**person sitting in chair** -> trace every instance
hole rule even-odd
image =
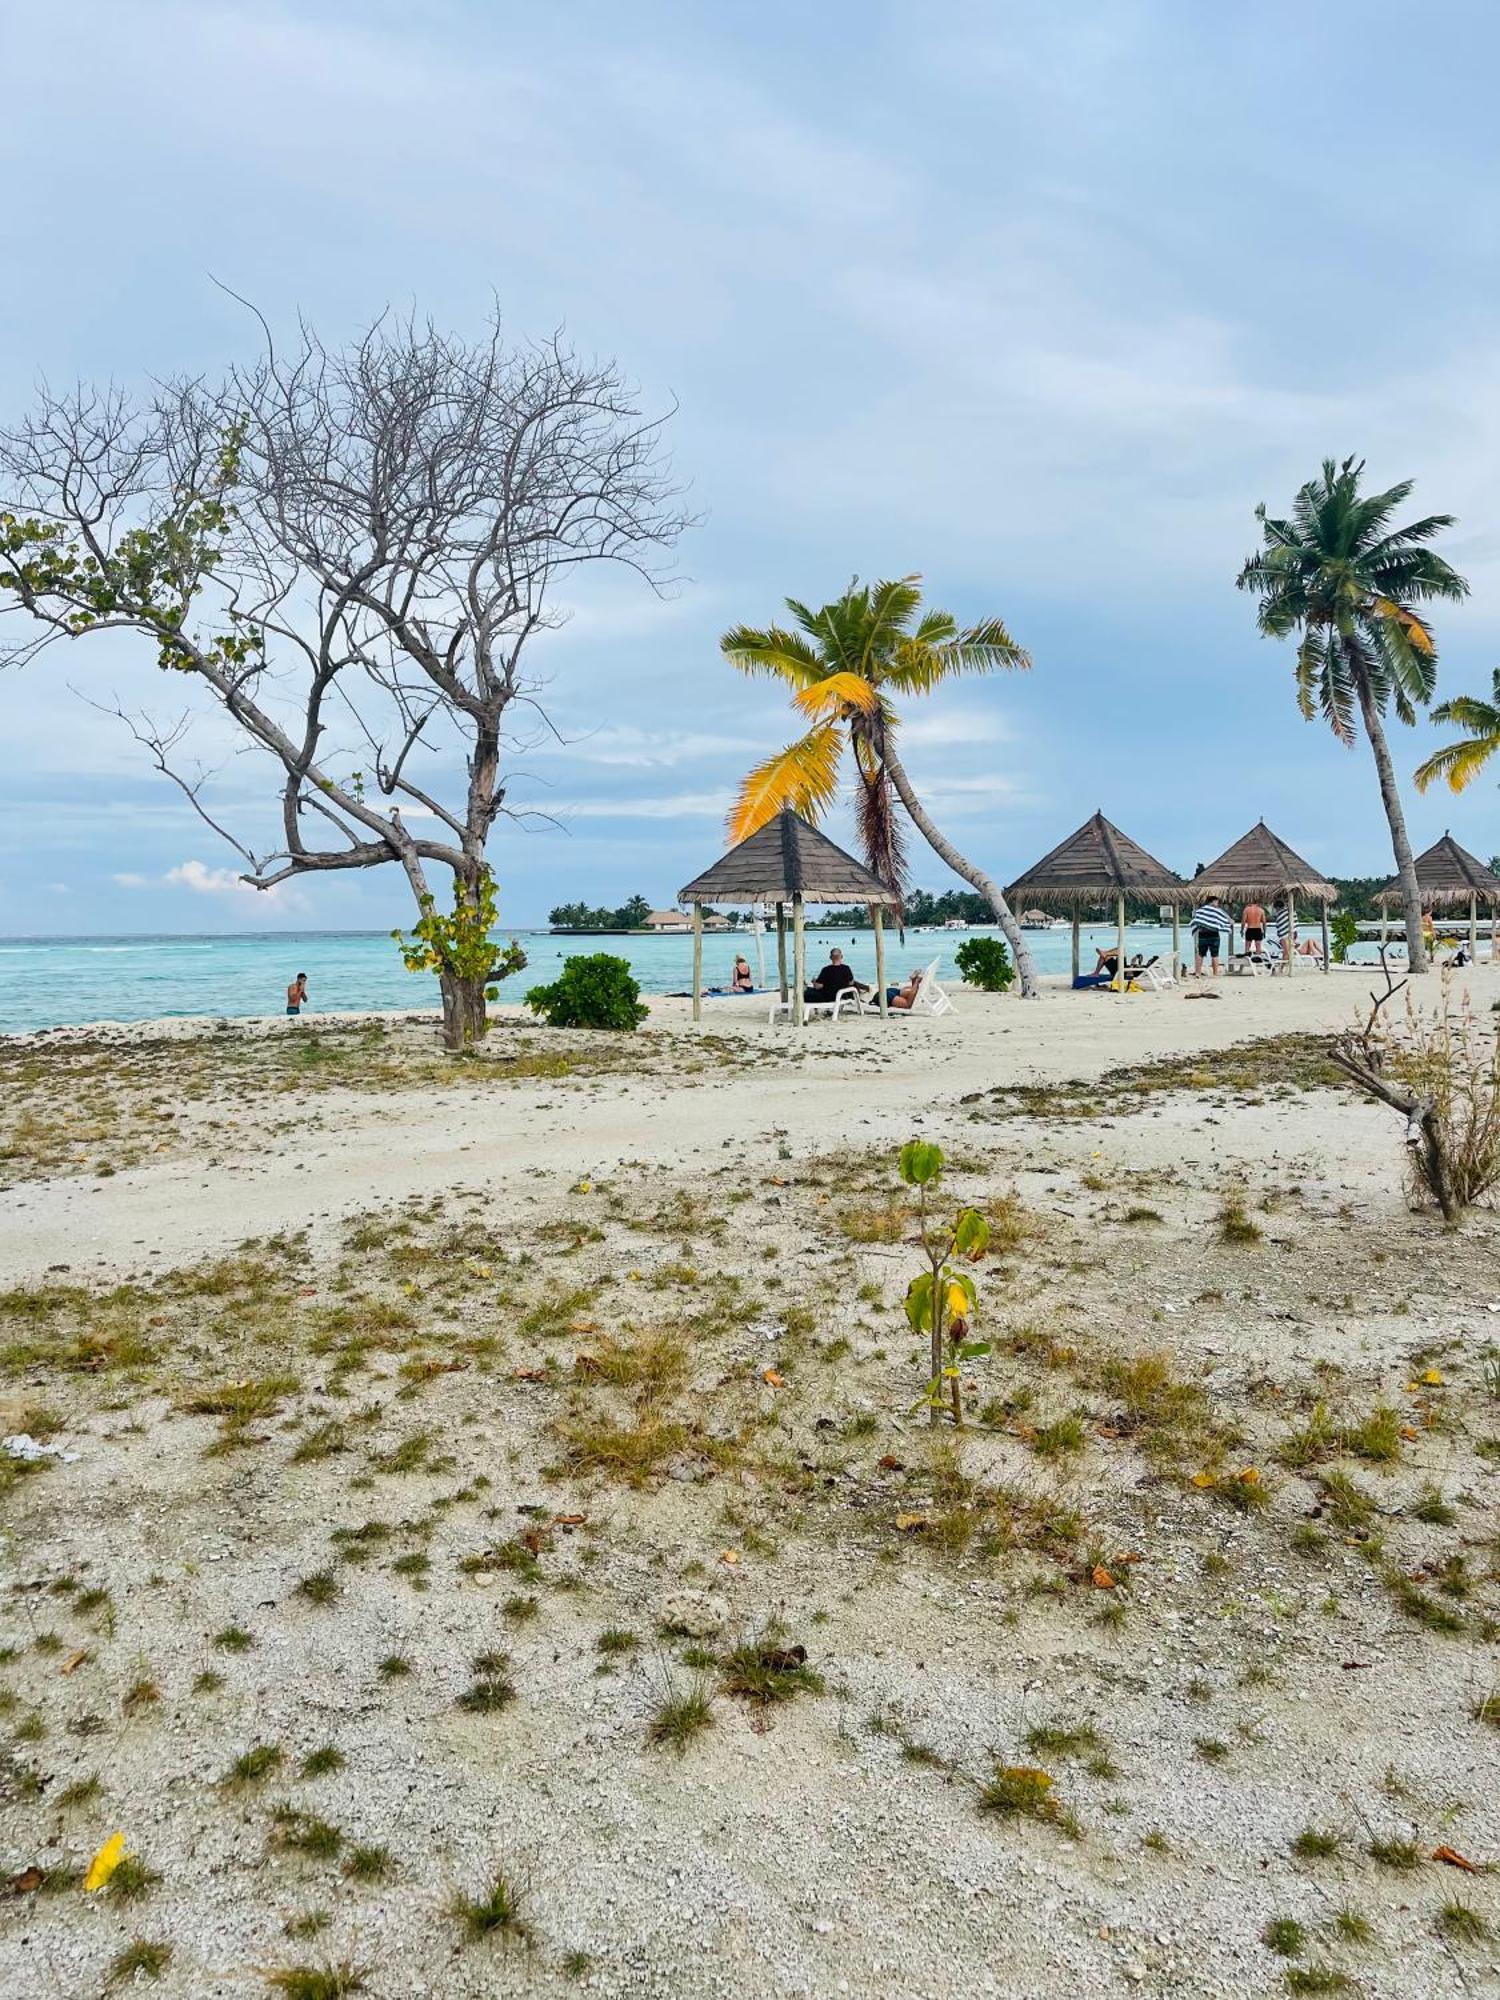
[[[830,1003],[836,1000],[839,994],[854,986],[862,991],[850,967],[845,963],[842,949],[835,947],[830,950],[829,961],[804,990],[804,1000],[816,1003]]]
[[[905,986],[899,988],[893,987],[887,989],[887,1003],[889,1008],[896,1011],[910,1011],[914,1005],[923,977],[922,971],[918,969],[912,971]]]

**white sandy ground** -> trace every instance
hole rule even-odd
[[[768,1029],[760,1005],[716,1003],[706,1026],[757,1051],[756,1066],[383,1099],[346,1090],[241,1107],[234,1136],[194,1137],[202,1107],[177,1106],[189,1148],[113,1176],[27,1182],[0,1195],[0,1286],[168,1269],[307,1224],[310,1293],[350,1219],[435,1194],[521,1245],[556,1216],[598,1213],[603,1239],[538,1278],[561,1287],[637,1265],[649,1280],[686,1246],[621,1229],[569,1190],[582,1174],[663,1209],[684,1188],[733,1221],[696,1258],[837,1292],[818,1334],[851,1341],[849,1362],[825,1369],[799,1351],[786,1399],[759,1378],[786,1348],[774,1315],[728,1326],[698,1360],[690,1392],[707,1413],[735,1382],[826,1494],[794,1497],[750,1474],[671,1477],[639,1493],[596,1479],[543,1480],[565,1391],[492,1374],[440,1375],[408,1406],[390,1369],[356,1379],[352,1401],[381,1405],[380,1448],[422,1426],[457,1463],[350,1491],[362,1454],[297,1466],[274,1421],[259,1448],[205,1458],[217,1427],[162,1393],[79,1410],[57,1440],[81,1458],[24,1483],[10,1501],[0,1640],[28,1648],[3,1677],[50,1733],[22,1753],[61,1783],[97,1768],[108,1802],[81,1814],[0,1801],[3,1870],[87,1855],[117,1823],[163,1879],[138,1906],[67,1895],[0,1903],[0,1994],[102,1997],[108,1960],[133,1935],[171,1941],[166,2000],[253,1995],[271,1966],[357,1961],[375,2000],[589,1992],[680,2000],[759,2000],[762,1995],[1231,2000],[1286,1991],[1261,1927],[1284,1914],[1309,1927],[1302,1964],[1338,1966],[1368,2000],[1457,2000],[1500,1991],[1500,1945],[1440,1939],[1435,1912],[1457,1896],[1500,1929],[1496,1886],[1429,1859],[1446,1842],[1483,1866],[1500,1860],[1500,1735],[1471,1716],[1500,1678],[1495,1644],[1428,1632],[1398,1616],[1359,1552],[1336,1537],[1313,1559],[1289,1546],[1318,1496],[1306,1479],[1270,1469],[1316,1370],[1334,1401],[1412,1403],[1413,1357],[1442,1347],[1446,1421],[1423,1427],[1394,1474],[1361,1469],[1403,1570],[1463,1547],[1477,1579],[1495,1565],[1500,1471],[1472,1447],[1487,1422],[1479,1352],[1500,1326],[1500,1229],[1482,1213],[1456,1238],[1405,1207],[1396,1120],[1376,1107],[1325,1090],[1251,1104],[1183,1089],[1093,1122],[987,1121],[968,1099],[1001,1084],[1093,1079],[1123,1064],[1345,1024],[1371,984],[1357,975],[1218,983],[1218,998],[1046,996],[1034,1005],[962,993],[949,1019]],[[900,1243],[853,1253],[887,1302],[859,1304],[829,1229],[842,1189],[798,1190],[801,1164],[847,1145],[876,1158],[916,1130],[971,1158],[955,1193],[1017,1187],[1044,1232],[1007,1279],[981,1275],[996,1321],[1139,1351],[1160,1344],[1240,1423],[1274,1490],[1268,1515],[1247,1518],[1151,1477],[1127,1444],[1092,1441],[1081,1462],[1043,1466],[1016,1435],[974,1436],[965,1468],[1076,1504],[1103,1552],[1141,1551],[1122,1627],[1092,1623],[1097,1593],[1036,1559],[950,1558],[892,1530],[878,1454],[917,1464],[925,1448],[895,1304],[912,1259]],[[651,1635],[663,1596],[687,1577],[723,1595],[737,1634],[779,1612],[830,1687],[758,1724],[722,1695],[714,1728],[679,1760],[641,1745],[677,1648]],[[339,1607],[300,1604],[294,1580],[327,1562],[329,1526],[414,1515],[481,1471],[503,1525],[487,1529],[467,1502],[442,1513],[424,1596],[380,1563],[349,1574]],[[590,1518],[547,1548],[541,1619],[512,1628],[498,1610],[513,1580],[461,1580],[457,1557],[515,1529],[532,1503]],[[284,1796],[397,1855],[392,1884],[357,1890],[330,1865],[266,1854],[266,1805]],[[503,1862],[530,1880],[534,1948],[460,1947],[444,1902]],[[995,1760],[1052,1767],[1084,1833],[979,1819],[970,1782]],[[1029,1726],[1091,1720],[1120,1768],[1113,1778],[1025,1751]],[[493,1718],[456,1708],[475,1651],[509,1648],[522,1698]],[[107,1581],[118,1609],[113,1639],[92,1636],[45,1587],[62,1573]],[[284,1744],[289,1769],[258,1793],[228,1799],[214,1781],[254,1741]],[[1214,1224],[1226,1186],[1243,1186],[1267,1241],[1226,1252]],[[599,1679],[593,1639],[610,1624],[639,1631],[643,1653]],[[29,1641],[46,1624],[96,1656],[69,1678]],[[1458,1528],[1422,1527],[1408,1507],[1429,1480],[1459,1508]],[[1344,1833],[1340,1858],[1303,1865],[1288,1847],[1309,1824]],[[1411,1874],[1375,1866],[1368,1840],[1413,1837],[1424,1860]],[[349,1760],[335,1777],[297,1783],[296,1760],[331,1739]],[[305,1428],[329,1409],[307,1361],[290,1409]],[[314,1945],[287,1942],[283,1921],[322,1906],[333,1924]],[[1328,1940],[1339,1906],[1372,1923],[1368,1948]],[[235,1621],[255,1632],[253,1652],[214,1654],[206,1636]],[[877,1712],[955,1768],[907,1762]],[[682,1005],[657,1002],[649,1029],[694,1042]],[[53,1378],[11,1382],[11,1403],[68,1400]],[[149,1671],[162,1701],[122,1719],[123,1692]],[[1013,1387],[1028,1364],[995,1356],[981,1393]],[[411,1680],[378,1683],[372,1663],[390,1651],[412,1660]],[[115,1030],[122,1042],[195,1032],[177,1022]],[[1066,1392],[1031,1370],[1046,1416],[1068,1408]],[[1477,1005],[1500,999],[1500,969],[1471,975]],[[851,1413],[879,1420],[856,1447],[838,1441]],[[228,1683],[209,1699],[187,1691],[207,1663]],[[1129,1202],[1159,1210],[1160,1227],[1124,1226]]]
[[[760,1164],[783,1144],[799,1156],[845,1143],[886,1144],[936,1121],[936,1102],[1003,1083],[1037,1084],[1095,1077],[1120,1064],[1230,1046],[1250,1036],[1342,1028],[1367,1008],[1375,976],[1364,970],[1281,978],[1224,977],[1163,994],[1078,995],[1052,982],[1032,1003],[958,990],[954,1012],[938,1019],[845,1019],[794,1029],[767,1024],[764,999],[706,1001],[703,1031],[745,1039],[776,1062],[747,1074],[632,1082],[627,1074],[608,1076],[582,1093],[572,1085],[518,1083],[500,1112],[487,1095],[403,1105],[397,1118],[383,1100],[357,1092],[324,1100],[316,1137],[267,1140],[261,1157],[238,1160],[232,1175],[205,1172],[201,1161],[172,1159],[102,1179],[67,1179],[0,1192],[0,1283],[23,1278],[60,1264],[114,1268],[151,1256],[168,1264],[210,1254],[228,1242],[336,1219],[356,1210],[457,1184],[561,1184],[635,1160],[674,1173],[727,1151]],[[130,1043],[202,1035],[212,1021],[188,1018],[15,1038],[44,1045],[100,1034]],[[694,1036],[688,1001],[657,999],[647,1031]],[[1460,988],[1486,1007],[1500,995],[1500,969],[1485,964]],[[271,1035],[303,1033],[303,1025],[272,1016],[239,1031]],[[497,1010],[503,1020],[531,1019],[520,1008]]]

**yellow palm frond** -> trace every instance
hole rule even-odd
[[[797,693],[793,698],[794,705],[809,718],[827,717],[841,706],[853,707],[869,715],[879,708],[879,695],[871,683],[856,673],[839,671]]]
[[[1461,793],[1500,749],[1500,732],[1458,742],[1444,747],[1433,754],[1415,773],[1415,782],[1419,791],[1425,791],[1439,779],[1444,779],[1454,793]]]
[[[1373,600],[1373,608],[1378,615],[1398,625],[1414,651],[1429,655],[1435,653],[1435,643],[1429,627],[1416,613],[1389,598],[1378,597]]]
[[[743,782],[738,799],[728,819],[728,834],[735,844],[751,836],[788,806],[814,820],[832,803],[837,795],[839,761],[845,746],[844,730],[836,721],[825,721],[751,771]]]

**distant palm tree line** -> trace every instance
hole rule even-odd
[[[999,885],[938,832],[898,755],[899,699],[923,695],[957,675],[1029,668],[1031,660],[997,617],[962,627],[951,613],[922,606],[919,576],[911,576],[864,586],[856,578],[842,596],[816,609],[789,598],[790,626],[735,627],[720,640],[725,660],[744,673],[770,675],[788,688],[806,731],[747,775],[728,821],[732,840],[744,840],[786,806],[818,820],[835,801],[846,756],[853,766],[860,846],[872,872],[903,895],[907,923],[997,920],[1011,944],[1024,995],[1037,991],[1034,963]],[[1412,971],[1426,970],[1421,900],[1385,723],[1389,712],[1410,725],[1436,692],[1437,644],[1424,607],[1463,599],[1469,585],[1431,545],[1454,521],[1448,514],[1395,522],[1413,487],[1407,480],[1374,494],[1363,491],[1363,460],[1324,461],[1319,476],[1300,487],[1286,518],[1256,508],[1262,543],[1237,574],[1237,586],[1257,596],[1257,622],[1264,636],[1296,640],[1294,688],[1305,719],[1323,718],[1340,741],[1352,747],[1362,731],[1370,749],[1390,833]],[[1466,734],[1430,757],[1415,775],[1420,790],[1441,777],[1459,792],[1500,749],[1500,672],[1495,671],[1492,701],[1459,696],[1432,710],[1433,720],[1457,724]],[[930,846],[974,890],[936,897],[908,888],[898,801]],[[1342,908],[1356,916],[1371,914],[1382,877],[1338,880]],[[834,911],[824,920],[856,928],[869,920],[862,908]]]

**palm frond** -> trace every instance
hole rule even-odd
[[[1500,750],[1500,716],[1496,716],[1496,728],[1488,734],[1475,736],[1444,746],[1430,756],[1415,772],[1414,779],[1418,791],[1424,792],[1435,782],[1442,778],[1454,793],[1461,793]]]
[[[779,677],[797,688],[808,686],[820,678],[825,670],[815,649],[799,635],[774,626],[762,630],[741,625],[731,628],[720,640],[721,653],[729,663],[746,674],[765,674]]]
[[[751,836],[787,806],[815,821],[835,801],[838,787],[838,765],[847,740],[840,723],[827,720],[749,772],[728,819],[729,838],[736,843]]]
[[[876,690],[866,678],[852,672],[838,671],[803,689],[793,697],[793,704],[808,718],[821,717],[837,712],[840,708],[853,708],[864,713],[873,713],[879,708],[880,698]]]

